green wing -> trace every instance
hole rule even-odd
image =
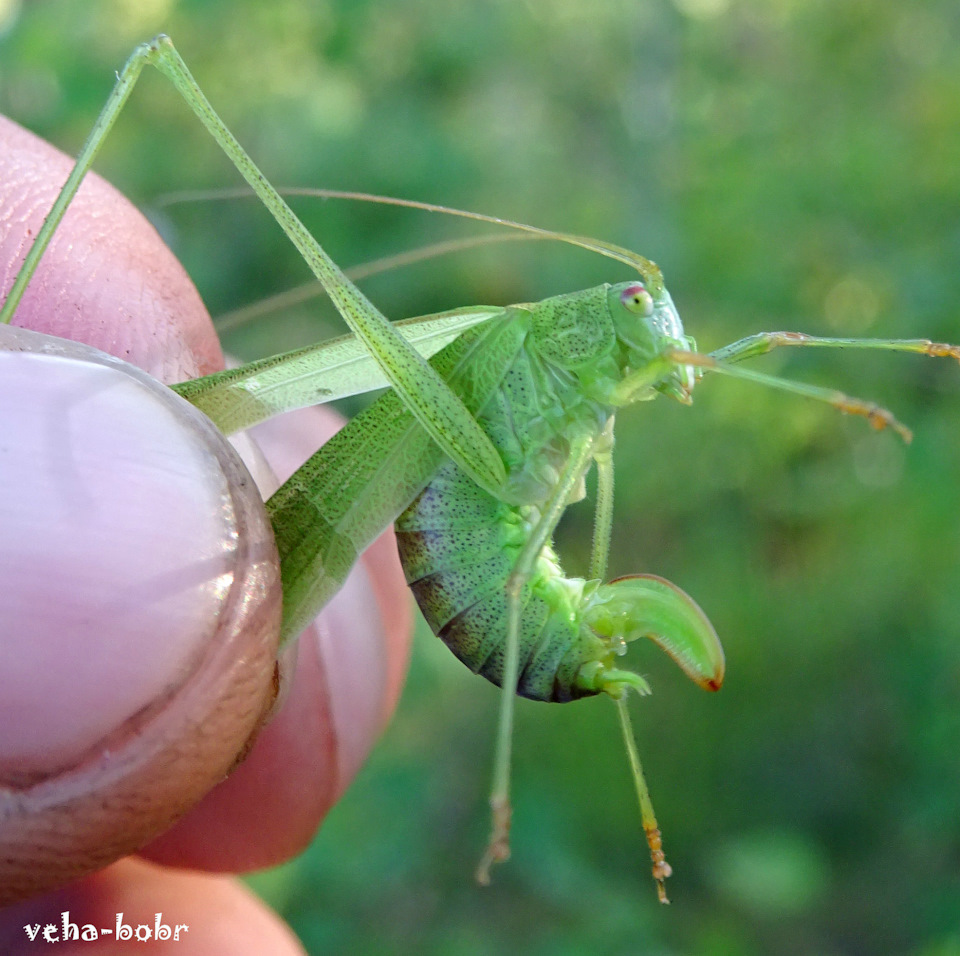
[[[284,607],[282,640],[296,636],[338,590],[361,552],[416,498],[445,458],[442,450],[392,390],[345,426],[293,475],[267,502],[280,556]],[[464,333],[430,361],[472,414],[477,414],[489,400],[524,343],[530,325],[525,310],[505,309],[503,319]]]
[[[347,335],[172,386],[175,391],[206,414],[224,434],[232,434],[284,412],[311,405],[319,404],[384,387],[388,384],[384,372],[357,337]],[[504,310],[499,307],[478,306],[413,318],[396,323],[398,330],[425,358],[434,355],[467,329],[501,315]]]

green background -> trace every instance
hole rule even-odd
[[[559,708],[520,702],[516,742],[514,859],[484,891],[470,877],[486,832],[485,796],[497,694],[422,633],[398,715],[364,771],[303,856],[252,881],[315,953],[533,954],[960,954],[960,597],[957,582],[960,370],[950,361],[823,351],[773,355],[754,365],[887,403],[916,433],[912,447],[819,405],[727,380],[705,380],[691,409],[663,400],[619,416],[613,572],[653,571],[681,584],[710,615],[727,649],[727,684],[717,696],[701,693],[650,646],[633,652],[655,693],[636,707],[642,753],[675,876],[670,909],[657,906],[612,706],[596,700]],[[473,0],[327,0],[103,0],[0,3],[0,109],[72,153],[78,148],[130,48],[160,30],[171,33],[207,94],[275,183],[361,189],[462,207],[619,242],[658,261],[689,331],[706,350],[763,328],[960,340],[960,8],[954,0],[809,0]],[[157,221],[216,316],[302,282],[307,272],[267,216],[250,201],[160,205],[169,191],[235,185],[236,177],[163,81],[145,77],[97,166]],[[518,244],[468,253],[379,277],[364,288],[394,318],[466,304],[524,301],[629,276],[606,261],[559,247]],[[475,231],[459,221],[402,210],[305,200],[296,207],[343,266]],[[245,356],[322,337],[338,328],[327,306],[314,304],[255,322],[226,343]],[[572,508],[557,538],[571,572],[585,571],[591,509]]]

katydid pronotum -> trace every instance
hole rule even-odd
[[[639,279],[509,307],[473,307],[391,324],[338,269],[222,124],[167,38],[161,36],[134,51],[33,246],[0,314],[8,322],[54,229],[146,64],[152,64],[169,78],[287,233],[344,317],[353,335],[173,387],[229,434],[283,411],[389,385],[391,389],[312,457],[267,503],[280,554],[284,596],[283,639],[293,638],[339,588],[353,562],[384,527],[395,520],[404,572],[430,625],[471,669],[503,687],[491,795],[492,833],[477,876],[487,883],[491,865],[509,857],[509,767],[515,694],[558,702],[603,693],[616,700],[661,900],[669,871],[625,707],[627,691],[650,692],[642,677],[617,665],[629,641],[650,636],[701,686],[716,690],[724,677],[724,655],[708,618],[680,588],[653,575],[634,575],[602,585],[612,525],[613,423],[618,408],[664,394],[689,405],[693,388],[706,371],[720,372],[829,403],[841,411],[865,416],[877,428],[891,426],[907,441],[911,434],[884,409],[838,392],[742,369],[735,363],[782,346],[873,348],[960,358],[960,347],[919,340],[824,338],[795,333],[759,333],[704,355],[687,336],[655,264],[627,250],[595,240],[494,220],[544,239],[563,240],[636,268]],[[550,540],[565,506],[583,497],[583,476],[596,464],[598,496],[589,580],[565,578]]]

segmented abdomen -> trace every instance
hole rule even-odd
[[[449,461],[439,469],[432,481],[396,522],[398,547],[406,578],[428,623],[466,666],[500,686],[503,679],[507,625],[506,584],[529,530],[521,508],[504,504],[477,486]],[[580,623],[579,608],[583,582],[564,578],[548,545],[521,597],[518,693],[531,699],[565,701],[595,693],[576,686],[576,676],[585,659],[585,645],[596,642]]]

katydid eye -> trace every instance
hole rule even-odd
[[[629,286],[623,290],[620,297],[623,305],[630,311],[645,317],[652,315],[654,310],[653,298],[642,284],[637,283]]]

